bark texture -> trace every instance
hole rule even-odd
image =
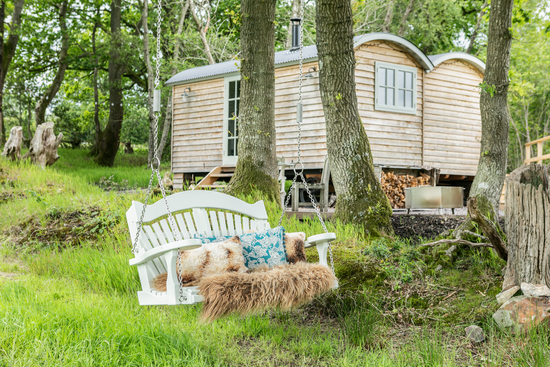
[[[2,27],[1,31],[2,35],[2,45],[0,65],[1,65],[0,76],[0,140],[2,144],[5,142],[5,126],[3,118],[3,91],[6,78],[11,61],[14,57],[18,41],[20,36],[19,31],[21,23],[21,14],[25,0],[13,0],[13,12],[11,15],[10,33],[6,40],[4,36],[4,21],[2,21]],[[5,0],[0,3],[4,10],[3,14],[5,17]]]
[[[11,129],[9,138],[4,147],[2,154],[2,156],[8,159],[13,161],[21,159],[21,146],[23,138],[23,130],[21,126],[16,126]]]
[[[123,95],[122,76],[124,72],[124,61],[121,56],[122,42],[120,29],[121,25],[121,0],[113,0],[111,4],[111,42],[109,64],[108,68],[109,80],[109,104],[110,110],[108,123],[103,133],[98,146],[99,152],[96,160],[99,165],[106,166],[113,166],[115,158],[119,148],[120,142],[120,133],[122,125],[124,111],[123,104]]]
[[[254,189],[261,191],[270,199],[274,201],[279,201],[279,192],[277,178],[278,174],[276,157],[275,140],[274,105],[274,87],[275,81],[274,62],[275,10],[276,0],[242,0],[241,5],[242,20],[241,35],[241,92],[238,133],[238,160],[234,174],[225,192],[233,195],[247,194]]]
[[[61,40],[61,48],[59,54],[58,69],[52,82],[42,97],[37,103],[35,107],[35,116],[36,126],[37,126],[45,122],[45,113],[47,108],[59,90],[64,78],[65,72],[68,66],[67,58],[69,47],[69,35],[66,22],[68,7],[68,0],[62,2],[59,8],[59,22],[60,30],[62,35]]]
[[[373,160],[367,135],[358,112],[354,73],[355,65],[355,56],[353,46],[352,14],[350,0],[318,0],[316,4],[317,8],[316,29],[320,71],[320,90],[326,124],[327,138],[327,146],[333,182],[338,197],[335,216],[347,223],[363,223],[369,231],[375,233],[380,230],[391,234],[390,219],[392,212],[389,201],[375,175],[373,167]]]
[[[509,82],[508,76],[510,64],[512,15],[513,0],[493,0],[491,4],[491,11],[489,27],[487,57],[486,68],[481,92],[480,105],[482,124],[482,130],[480,158],[477,172],[470,191],[470,197],[484,195],[491,203],[496,213],[498,213],[499,201],[504,181],[506,170],[509,123],[509,114],[507,106],[507,98]]]
[[[512,285],[519,285],[523,282],[535,284],[544,284],[550,287],[550,165],[537,165],[521,166],[512,172],[506,182],[506,230],[509,254],[507,268],[503,288]]]
[[[37,126],[35,134],[30,144],[30,149],[23,157],[23,159],[30,158],[32,163],[39,165],[43,168],[54,164],[59,158],[57,153],[57,149],[64,135],[60,132],[56,139],[53,131],[54,123],[50,121]]]

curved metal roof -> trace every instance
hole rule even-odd
[[[432,70],[435,66],[449,59],[461,59],[471,63],[483,73],[485,69],[485,65],[482,61],[471,55],[460,52],[453,52],[439,55],[427,56],[419,49],[415,45],[403,38],[393,34],[377,32],[364,35],[354,36],[354,49],[367,42],[379,40],[388,41],[397,44],[410,53],[421,66],[428,72]],[[181,72],[170,78],[166,83],[168,85],[180,84],[186,82],[210,79],[223,75],[239,72],[240,64],[240,60],[231,60],[225,62],[188,69]],[[286,50],[275,53],[275,65],[279,67],[298,62],[300,54],[299,50],[293,51]],[[315,45],[303,47],[303,61],[313,61],[317,60],[317,49]]]
[[[354,37],[354,48],[355,48],[367,42],[380,40],[389,41],[399,45],[411,54],[420,65],[428,72],[432,70],[434,66],[430,60],[420,49],[410,42],[403,38],[399,36],[390,33],[377,32],[371,33]]]
[[[435,67],[440,64],[446,61],[453,59],[457,59],[465,61],[471,64],[478,69],[481,73],[485,74],[485,63],[479,59],[467,53],[461,52],[450,52],[448,53],[440,54],[436,55],[428,56],[431,61]]]

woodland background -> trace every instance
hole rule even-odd
[[[148,3],[148,25],[143,27],[144,0],[123,1],[120,28],[121,39],[114,42],[111,29],[111,2],[103,0],[5,0],[3,113],[4,119],[3,142],[12,126],[23,126],[25,144],[30,140],[43,111],[46,119],[55,121],[55,131],[64,133],[64,146],[91,148],[97,138],[96,132],[106,126],[109,116],[109,88],[108,69],[111,45],[117,41],[123,66],[122,80],[124,113],[120,140],[135,145],[151,144],[150,133],[151,120],[148,105],[148,84],[152,83],[151,74],[155,66],[156,41],[159,36],[156,26],[157,13],[154,4]],[[415,44],[427,55],[456,51],[468,52],[485,61],[490,2],[485,0],[353,0],[355,35],[383,31],[400,35]],[[550,2],[546,0],[519,0],[514,3],[513,32],[514,37],[511,60],[509,103],[511,119],[508,171],[518,167],[525,157],[524,143],[550,134]],[[169,0],[163,2],[160,38],[163,57],[160,62],[161,84],[175,73],[190,68],[238,58],[240,50],[240,0]],[[276,51],[287,49],[289,44],[289,21],[300,0],[278,0],[276,19]],[[315,4],[313,0],[305,0],[304,44],[315,44]],[[163,115],[160,121],[164,121],[171,89],[163,87]],[[10,36],[19,35],[11,63],[5,56],[11,51]],[[19,30],[14,24],[14,9],[22,4]],[[148,69],[143,40],[146,33],[152,68]],[[163,158],[168,159],[170,154],[168,134]],[[60,90],[52,95],[52,87],[57,83]]]

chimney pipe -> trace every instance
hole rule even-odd
[[[300,48],[300,28],[301,18],[297,17],[298,18],[291,18],[290,20],[292,23],[292,44],[291,51],[294,51]]]

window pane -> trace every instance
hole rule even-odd
[[[235,129],[236,121],[231,119],[229,120],[228,121],[228,137],[234,137],[235,135]]]
[[[238,134],[238,126],[239,120],[238,117],[235,121],[235,135],[237,138]]]
[[[236,83],[235,81],[231,81],[230,83],[229,81],[229,98],[231,99],[235,98],[235,93]]]
[[[240,100],[236,100],[236,107],[237,105],[236,112],[236,116],[239,116],[240,104]]]
[[[228,139],[228,156],[235,156],[235,139]]]
[[[378,74],[379,80],[379,85],[381,86],[385,86],[386,84],[386,69],[384,68],[379,68],[379,76]]]
[[[228,116],[229,118],[233,118],[235,115],[236,117],[235,104],[237,102],[233,101],[229,101],[228,104]]]
[[[405,72],[403,71],[398,71],[398,83],[397,83],[399,88],[404,88],[405,80]]]
[[[378,103],[382,105],[386,105],[386,88],[382,87],[379,87],[378,89],[378,93],[377,97],[378,99]]]
[[[236,139],[238,138],[234,139],[235,149],[235,156],[238,156],[238,139]]]
[[[237,98],[240,98],[240,89],[241,83],[239,79],[237,82],[236,90]]]
[[[390,106],[394,106],[394,89],[392,88],[387,88],[387,105]]]
[[[401,107],[405,107],[405,91],[401,89],[399,89],[398,92],[398,97],[397,106]]]
[[[407,72],[406,75],[406,89],[413,89],[413,83],[412,85],[413,79],[413,73],[409,72]]]
[[[406,100],[405,107],[413,107],[413,103],[412,99],[413,93],[412,91],[407,91],[405,92]]]
[[[395,86],[394,81],[394,75],[395,71],[392,69],[387,69],[387,86],[393,87]]]

